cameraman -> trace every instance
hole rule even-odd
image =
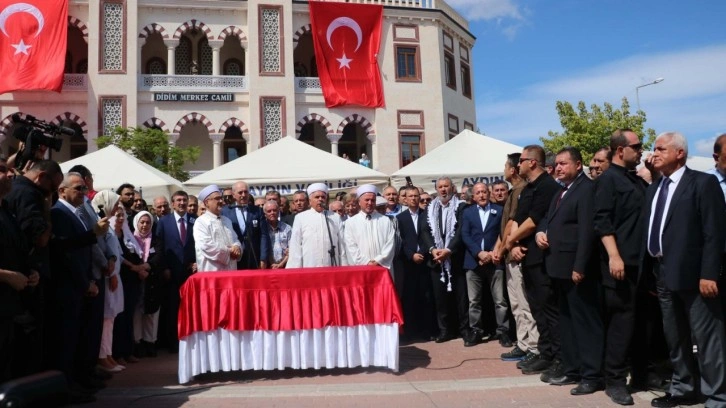
[[[3,199],[10,191],[12,187],[10,176],[13,172],[7,165],[5,159],[0,158],[0,383],[18,377],[19,373],[11,367],[20,362],[14,361],[14,356],[18,355],[18,339],[15,319],[22,314],[23,308],[20,294],[28,288],[36,286],[39,280],[39,273],[31,271],[28,265],[28,251],[21,234],[20,228],[13,216],[8,210],[7,204]]]
[[[43,368],[43,352],[45,348],[43,342],[44,312],[43,307],[44,289],[50,277],[49,266],[49,251],[48,244],[51,235],[50,208],[52,204],[52,195],[58,188],[63,179],[63,174],[59,165],[52,160],[38,160],[29,165],[25,174],[16,176],[13,182],[11,191],[5,196],[9,211],[14,215],[24,239],[24,244],[30,251],[28,262],[32,268],[40,272],[40,284],[32,291],[24,291],[22,300],[26,313],[22,322],[24,330],[17,335],[26,336],[21,343],[27,348],[23,354],[25,360],[25,374],[37,372]]]

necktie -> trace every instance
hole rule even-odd
[[[184,219],[182,216],[181,218],[179,218],[179,224],[180,235],[182,246],[186,245],[185,244],[186,238],[187,233],[185,224]]]
[[[661,226],[668,194],[669,186],[671,181],[667,176],[663,180],[659,193],[656,204],[655,212],[653,218],[649,240],[649,251],[654,256],[661,254],[660,235],[661,237]]]
[[[92,228],[90,218],[82,206],[77,208],[76,209],[76,213],[79,217],[84,225],[85,228],[88,229]]]
[[[366,220],[371,220],[371,215],[369,214],[366,215]]]
[[[556,204],[556,208],[558,208],[562,199],[562,198],[568,189],[570,187],[563,187],[563,189],[559,196],[558,197]]]

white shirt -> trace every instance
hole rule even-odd
[[[331,247],[330,241],[332,236],[332,242],[335,247],[335,261],[338,266],[343,265],[340,261],[345,259],[344,250],[338,242],[343,242],[340,235],[342,223],[338,214],[330,211],[318,212],[313,209],[309,209],[296,215],[293,225],[289,245],[289,258],[286,267],[291,268],[332,266],[329,251]],[[330,231],[329,237],[326,221]]]
[[[197,266],[200,272],[208,272],[230,270],[236,270],[237,260],[230,258],[230,251],[233,246],[244,248],[238,239],[233,229],[231,220],[224,216],[217,216],[208,211],[194,221],[193,234],[195,241],[195,249]]]
[[[70,203],[65,200],[61,198],[58,201],[70,210],[77,218],[86,229],[88,229],[88,227],[83,219],[79,214],[78,211],[80,211],[80,207],[73,207]]]
[[[486,228],[490,212],[491,207],[489,203],[484,207],[478,206],[478,212],[482,227],[483,232]],[[484,238],[482,238],[481,247],[482,251],[485,247],[485,245]]]
[[[660,228],[660,235],[659,237],[661,252],[660,254],[650,254],[653,256],[662,256],[662,238],[663,230],[673,195],[687,167],[683,166],[668,177],[671,181],[668,190],[667,197],[662,216]],[[648,237],[648,244],[647,248],[650,248],[650,237],[657,203],[661,188],[666,177],[662,177],[651,206],[651,212],[649,220]]]
[[[705,172],[708,174],[713,174],[717,179],[726,199],[726,179],[722,173],[716,168],[713,168]]]
[[[393,223],[388,217],[375,212],[371,214],[369,219],[364,212],[359,212],[358,214],[347,221],[344,235],[347,256],[349,265],[365,265],[371,261],[375,261],[382,266],[390,269],[392,264],[395,251],[395,232]]]
[[[415,232],[418,234],[418,210],[414,211],[409,210],[412,220]]]

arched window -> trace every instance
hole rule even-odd
[[[159,75],[163,75],[167,73],[166,64],[162,58],[158,57],[153,57],[147,62],[146,69],[147,74]]]
[[[198,44],[198,50],[200,70],[199,75],[212,75],[213,67],[213,53],[212,49],[209,45],[207,37],[202,37]]]
[[[191,42],[187,36],[181,36],[179,44],[176,48],[175,55],[175,61],[176,73],[182,75],[186,75],[190,74],[191,62],[191,57],[192,49]]]
[[[236,76],[242,76],[244,72],[244,66],[240,59],[232,58],[225,61],[223,69],[223,75]]]

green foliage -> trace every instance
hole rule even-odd
[[[564,133],[549,131],[548,136],[539,138],[548,152],[556,152],[568,145],[580,149],[584,160],[583,164],[587,166],[596,151],[603,147],[609,146],[610,133],[619,128],[630,128],[641,137],[644,143],[644,149],[649,149],[657,136],[652,128],[644,129],[644,124],[646,120],[646,114],[641,109],[632,116],[627,98],[623,98],[621,109],[616,109],[610,104],[606,102],[602,108],[597,104],[593,104],[588,112],[585,102],[580,101],[575,109],[569,102],[557,101],[556,107]]]
[[[200,147],[196,146],[182,148],[169,144],[168,134],[158,129],[131,127],[127,128],[117,127],[110,134],[102,136],[97,139],[98,148],[114,145],[129,153],[138,159],[160,170],[181,181],[189,180],[189,173],[183,170],[184,163],[195,163],[200,154]]]

